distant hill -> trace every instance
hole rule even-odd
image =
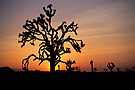
[[[0,72],[14,72],[14,70],[9,67],[0,67]]]

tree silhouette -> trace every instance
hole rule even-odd
[[[110,64],[109,62],[107,66],[110,70],[110,72],[113,72],[113,68],[116,66],[112,61]]]
[[[80,52],[81,54],[81,48],[85,45],[82,40],[78,40],[73,38],[69,35],[67,37],[67,33],[74,32],[76,36],[77,35],[77,31],[76,30],[78,29],[77,25],[79,24],[75,24],[73,21],[71,24],[67,25],[65,21],[60,24],[56,30],[52,25],[52,18],[55,14],[56,13],[56,9],[52,9],[52,4],[50,4],[47,6],[47,10],[44,6],[43,8],[44,12],[45,12],[46,16],[42,14],[39,15],[41,16],[36,18],[38,19],[33,19],[33,21],[27,20],[26,21],[25,25],[23,25],[23,28],[27,29],[24,32],[20,33],[19,32],[19,37],[21,37],[21,40],[17,42],[22,43],[21,47],[25,46],[26,42],[29,42],[31,45],[35,46],[35,41],[40,41],[38,53],[40,55],[36,56],[35,54],[31,54],[26,58],[22,60],[22,69],[27,70],[28,70],[29,60],[32,56],[34,57],[33,61],[38,60],[36,59],[40,60],[39,66],[43,61],[47,61],[46,60],[50,62],[50,70],[51,72],[55,72],[55,66],[60,62],[64,62],[61,59],[61,55],[71,52],[69,47],[65,47],[64,45],[66,42],[70,43],[72,47],[77,51],[75,52]]]
[[[75,67],[71,67],[72,64],[75,64],[75,61],[67,60],[68,61],[64,63],[66,63],[66,67],[67,71],[71,72],[72,71],[76,68]]]
[[[90,63],[91,67],[91,72],[93,72],[93,61],[91,59]]]

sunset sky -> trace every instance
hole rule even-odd
[[[66,60],[70,59],[72,60],[76,60],[76,65],[80,67],[81,71],[90,71],[90,63],[89,65],[90,60],[94,60],[94,66],[99,70],[106,68],[107,62],[114,62],[117,67],[124,69],[127,67],[130,68],[135,66],[135,0],[0,0],[0,67],[7,66],[11,67],[13,69],[17,70],[21,70],[21,65],[22,59],[26,58],[30,53],[38,54],[38,44],[34,47],[28,44],[26,44],[22,49],[20,43],[18,43],[19,37],[18,39],[18,34],[24,31],[22,27],[27,19],[32,20],[37,18],[41,14],[39,13],[45,14],[42,8],[46,6],[51,3],[56,10],[55,18],[54,16],[53,21],[53,25],[55,28],[60,25],[62,21],[67,21],[67,24],[69,24],[73,21],[78,24],[79,28],[78,29],[78,35],[73,37],[83,40],[86,45],[82,50],[82,53],[77,53],[71,47],[72,53],[68,54],[62,56],[62,60],[66,61]],[[46,61],[39,66],[38,64],[39,62],[38,60],[33,62],[31,59],[29,69],[32,70],[39,69],[37,70],[49,71],[49,62]],[[60,64],[62,69],[66,69],[64,64]],[[57,65],[56,68],[57,70]]]

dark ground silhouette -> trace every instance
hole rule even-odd
[[[37,89],[35,90],[45,89],[54,90],[52,89],[59,90],[130,90],[134,88],[135,74],[135,72],[71,72],[61,71],[53,73],[47,72],[33,71],[23,72],[25,71],[11,72],[7,72],[9,71],[3,72],[0,68],[0,79],[2,83],[0,85],[3,90],[30,90]]]

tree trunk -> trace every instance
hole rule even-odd
[[[56,55],[54,53],[54,49],[52,44],[51,46],[51,51],[50,55],[51,55],[50,68],[50,72],[55,72],[55,65]],[[52,42],[53,44],[53,40],[52,38]]]
[[[113,72],[112,68],[111,70],[110,68],[110,72]]]
[[[50,72],[55,72],[55,61],[53,59],[50,63]]]
[[[91,65],[91,72],[93,72],[93,65]]]

